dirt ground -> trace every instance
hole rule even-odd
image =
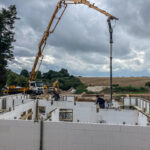
[[[107,88],[109,88],[109,86],[88,86],[87,89],[89,91],[96,92],[100,92]]]
[[[147,82],[150,82],[150,77],[114,77],[113,80],[113,84],[119,84],[121,86],[128,86],[130,85],[136,87],[140,87],[145,86],[146,81]],[[82,82],[87,86],[109,86],[110,84],[110,82],[109,77],[79,77],[81,81]]]

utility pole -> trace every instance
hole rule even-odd
[[[112,105],[112,97],[113,93],[112,82],[112,52],[113,38],[113,30],[111,24],[111,19],[113,18],[109,17],[108,16],[108,21],[107,19],[109,29],[110,37],[110,102]]]

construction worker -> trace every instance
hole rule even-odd
[[[95,97],[97,97],[97,101],[96,104],[99,104],[99,107],[104,109],[105,107],[105,100],[98,95]]]
[[[59,101],[60,100],[60,96],[58,92],[54,90],[53,93],[53,97],[55,101]]]

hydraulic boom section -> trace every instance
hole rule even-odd
[[[111,17],[112,21],[113,19],[118,20],[118,18],[114,16],[113,16],[109,13],[104,10],[101,9],[96,6],[94,5],[96,4],[91,4],[89,1],[85,0],[61,0],[65,2],[63,3],[70,4],[84,4],[90,7],[91,8],[96,9],[94,10],[98,11],[103,14],[107,16],[108,17],[112,16]]]
[[[53,14],[47,27],[46,31],[45,31],[41,40],[38,46],[38,52],[36,56],[32,70],[30,76],[30,81],[35,80],[36,80],[37,75],[41,64],[44,56],[42,54],[44,49],[46,45],[47,37],[48,39],[49,34],[52,34],[55,30],[68,5],[69,4],[83,4],[88,6],[93,9],[94,9],[99,12],[107,16],[111,20],[118,20],[118,18],[99,8],[93,4],[92,5],[89,1],[85,0],[59,0],[59,2],[57,4]],[[58,18],[57,16],[57,20],[55,24],[52,29],[52,25],[56,16],[61,9],[62,11],[59,16]],[[36,70],[38,71],[35,71],[39,60],[41,58],[38,69]]]
[[[38,46],[38,52],[35,59],[31,74],[30,75],[30,81],[35,80],[36,80],[37,75],[41,64],[44,56],[42,55],[44,48],[45,48],[47,39],[49,35],[50,34],[54,32],[60,20],[66,9],[67,6],[68,5],[63,3],[63,5],[61,0],[57,3],[57,5],[53,14],[47,27],[46,31],[45,31],[41,40]],[[52,25],[54,20],[56,17],[56,15],[58,12],[63,6],[63,10],[60,16],[59,16],[57,21],[53,29],[51,30]],[[41,58],[41,62],[37,70],[35,75],[35,71],[39,60],[39,58]]]

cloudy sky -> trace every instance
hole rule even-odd
[[[46,72],[51,69],[55,70],[59,70],[62,68],[66,68],[72,75],[91,76],[109,76],[109,35],[107,21],[107,17],[92,9],[84,5],[72,5],[67,7],[67,9],[57,28],[54,33],[49,36],[46,47],[44,51],[44,59],[41,68],[41,72]],[[98,7],[107,11],[120,19],[117,22],[113,21],[112,23],[114,30],[113,59],[113,76],[150,76],[150,19],[149,15],[150,11],[150,0],[90,0],[91,3],[95,3]],[[13,71],[18,72],[23,69],[31,70],[38,48],[38,44],[42,37],[43,33],[45,30],[58,0],[0,0],[0,8],[4,7],[7,8],[10,4],[15,4],[17,8],[19,20],[15,23],[15,30],[16,34],[15,37],[17,41],[14,44],[14,52],[15,58],[9,66]]]

